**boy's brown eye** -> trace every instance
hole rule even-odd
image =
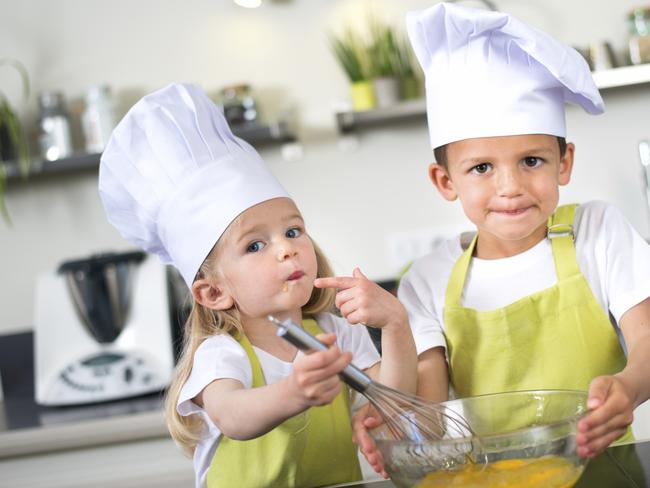
[[[482,174],[488,171],[490,166],[489,163],[480,163],[472,168],[473,171],[477,173]]]

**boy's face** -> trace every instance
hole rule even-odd
[[[468,218],[477,226],[479,233],[477,256],[488,259],[509,256],[525,251],[543,239],[546,233],[547,218],[555,211],[559,197],[559,185],[565,185],[569,182],[573,163],[574,145],[568,144],[564,157],[560,157],[559,145],[556,136],[536,134],[469,139],[447,144],[447,168],[433,163],[430,168],[431,179],[442,195],[449,200],[459,199]]]

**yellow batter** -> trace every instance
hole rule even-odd
[[[510,488],[570,488],[576,483],[583,471],[584,466],[576,466],[567,460],[557,456],[547,456],[542,458],[532,459],[520,459],[504,460],[486,465],[476,464],[471,464],[458,471],[439,471],[428,474],[415,488],[433,488],[455,486],[469,488],[473,487]]]

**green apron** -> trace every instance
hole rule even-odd
[[[207,488],[314,487],[361,480],[361,472],[356,449],[352,441],[348,387],[344,387],[332,403],[318,407],[313,407],[288,419],[269,432],[255,439],[241,441],[222,436],[207,475]],[[249,341],[243,334],[237,339],[246,352],[252,367],[253,388],[260,387],[266,384],[259,361]],[[314,335],[323,332],[312,318],[302,321],[303,328]]]
[[[577,263],[573,235],[573,224],[576,205],[561,206],[549,220],[548,236],[551,242],[558,282],[554,286],[522,298],[502,308],[485,311],[462,307],[461,300],[466,276],[477,240],[477,236],[455,264],[447,287],[444,312],[444,325],[450,368],[450,381],[459,396],[464,397],[499,392],[544,389],[569,389],[587,391],[591,380],[598,376],[618,373],[626,366],[626,358],[615,331],[606,314],[594,296]],[[621,440],[631,438],[630,429]]]

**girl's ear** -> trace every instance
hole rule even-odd
[[[458,196],[448,172],[447,168],[437,163],[432,163],[429,167],[429,176],[433,184],[445,199],[451,201],[455,200]]]
[[[234,301],[231,295],[227,292],[225,288],[219,284],[210,281],[206,279],[197,279],[192,285],[192,289],[191,290],[194,300],[200,304],[212,310],[225,310],[229,309],[234,305]]]
[[[575,145],[572,143],[568,143],[566,147],[565,153],[563,157],[561,158],[559,168],[558,181],[559,185],[567,185],[570,181],[573,166],[575,150]]]

